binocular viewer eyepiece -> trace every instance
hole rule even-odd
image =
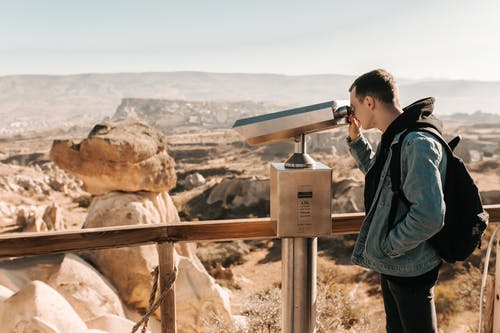
[[[352,108],[351,107],[347,105],[343,105],[339,107],[336,107],[335,104],[335,100],[332,106],[333,118],[336,119],[341,119],[346,118],[351,115],[353,114]]]

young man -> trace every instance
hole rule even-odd
[[[403,109],[399,106],[398,89],[392,75],[383,69],[376,69],[357,78],[350,88],[350,101],[354,116],[350,116],[349,135],[347,139],[350,151],[360,168],[365,174],[365,205],[366,217],[361,228],[351,260],[356,264],[379,272],[386,315],[386,328],[388,333],[437,332],[437,325],[433,291],[438,275],[441,259],[427,240],[443,227],[445,208],[442,187],[444,182],[446,166],[446,154],[441,145],[431,134],[419,131],[412,131],[406,135],[400,145],[401,167],[400,172],[402,192],[407,200],[398,199],[393,221],[389,217],[394,195],[391,187],[390,162],[393,146],[397,144],[402,133],[415,121],[430,120],[435,128],[441,130],[439,121],[432,117],[434,98],[429,98],[418,101]],[[381,141],[375,153],[359,128],[366,129],[376,128],[382,132]]]

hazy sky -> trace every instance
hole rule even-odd
[[[194,71],[297,74],[322,74],[333,73],[357,75],[374,68],[385,67],[398,77],[417,78],[448,78],[490,80],[500,81],[500,0],[384,1],[317,1],[227,0],[138,1],[116,0],[0,0],[0,75],[21,74],[63,74],[99,72]]]

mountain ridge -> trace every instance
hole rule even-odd
[[[0,77],[0,134],[6,134],[58,124],[71,126],[98,122],[104,118],[112,116],[124,98],[168,99],[202,101],[259,101],[298,106],[318,103],[334,99],[348,99],[348,89],[355,77],[341,74],[291,75],[273,74],[219,73],[188,71],[172,72],[118,73],[96,73],[65,75],[9,75]],[[471,113],[480,110],[487,113],[500,114],[500,109],[495,102],[496,92],[500,90],[500,81],[438,80],[413,80],[402,78],[400,82],[400,95],[402,104],[405,105],[417,99],[428,96],[436,96],[436,114]]]

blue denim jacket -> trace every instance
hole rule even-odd
[[[427,240],[441,229],[444,223],[445,206],[442,188],[445,179],[446,161],[446,154],[443,150],[441,144],[428,133],[414,131],[405,136],[401,145],[401,183],[402,189],[410,204],[406,204],[402,201],[398,202],[398,207],[393,227],[388,234],[388,218],[392,196],[389,162],[392,155],[392,148],[382,169],[380,181],[372,204],[362,225],[352,256],[353,263],[381,273],[395,276],[408,277],[421,275],[435,268],[441,262],[439,256]],[[380,147],[375,154],[365,137],[362,136],[354,141],[348,142],[349,149],[361,170],[366,174],[374,162]],[[398,141],[402,133],[396,134],[391,144],[391,149]]]

